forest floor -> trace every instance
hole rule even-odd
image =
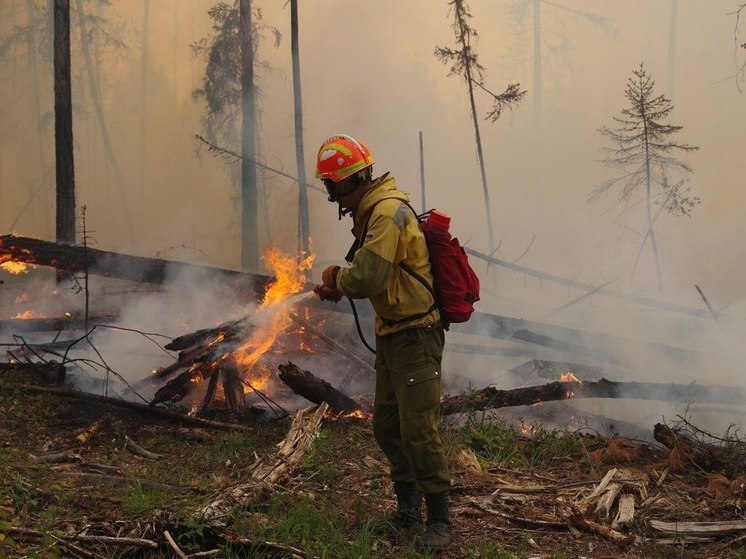
[[[289,420],[267,420],[256,414],[230,418],[216,410],[211,419],[241,425],[236,430],[192,423],[135,409],[43,390],[27,371],[0,367],[0,558],[220,557],[317,557],[572,558],[668,557],[687,558],[746,558],[746,520],[744,516],[744,479],[705,469],[664,448],[622,439],[542,430],[523,435],[497,421],[463,417],[457,426],[442,427],[453,476],[451,513],[456,537],[450,549],[438,554],[420,553],[415,542],[400,535],[377,535],[375,520],[395,507],[385,459],[373,440],[370,419],[324,418],[312,446],[284,480],[271,486],[257,486],[255,494],[236,503],[222,526],[215,526],[197,513],[217,495],[246,482],[257,461],[273,456],[288,431]],[[159,456],[145,457],[135,453],[128,441]]]

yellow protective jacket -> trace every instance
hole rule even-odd
[[[388,173],[376,180],[371,188],[366,192],[355,211],[353,233],[358,241],[358,248],[349,267],[341,267],[336,275],[336,286],[342,293],[352,298],[369,298],[376,313],[376,335],[385,335],[411,328],[430,326],[438,322],[440,318],[439,311],[435,308],[433,295],[428,288],[401,267],[402,262],[431,286],[433,282],[426,242],[413,211],[406,203],[409,199],[405,193],[397,189],[395,181]]]

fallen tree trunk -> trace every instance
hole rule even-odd
[[[6,330],[13,333],[24,332],[46,332],[82,328],[86,326],[85,316],[80,313],[73,313],[69,316],[37,318],[13,318],[0,320],[0,330]],[[118,313],[113,312],[94,313],[88,316],[88,326],[107,323],[116,322],[119,317]]]
[[[169,381],[155,392],[155,393],[150,403],[151,407],[164,402],[170,402],[174,403],[179,401],[188,395],[196,384],[206,379],[210,379],[218,372],[217,362],[205,362],[198,365],[189,366],[185,371]]]
[[[228,423],[199,418],[194,416],[170,411],[162,408],[114,398],[107,397],[89,393],[56,388],[16,383],[4,383],[8,385],[21,390],[53,394],[64,397],[71,397],[91,402],[131,409],[164,418],[181,423],[224,430],[239,430],[246,431],[254,428],[245,424]]]
[[[663,424],[659,423],[654,425],[654,438],[672,451],[677,453],[677,462],[682,464],[689,462],[708,472],[727,470],[726,463],[729,458],[729,450],[694,440],[686,435]]]
[[[11,235],[2,235],[0,239],[0,263],[14,261],[53,267],[62,272],[79,273],[87,271],[92,274],[146,283],[163,284],[167,279],[184,273],[197,274],[208,274],[237,282],[235,287],[240,290],[247,290],[257,297],[264,295],[266,283],[271,279],[267,276],[208,266],[130,255],[78,246],[67,245],[26,237]]]
[[[327,402],[332,413],[350,413],[361,409],[360,405],[355,401],[336,389],[327,382],[315,376],[307,370],[302,370],[291,362],[286,365],[279,365],[280,373],[279,377],[284,382],[297,394],[318,405]]]
[[[637,382],[615,382],[603,378],[598,381],[576,382],[555,382],[539,386],[502,390],[490,386],[470,394],[445,397],[441,404],[441,413],[445,415],[450,414],[513,406],[530,405],[544,401],[580,398],[623,398],[687,403],[696,402],[705,402],[725,404],[735,404],[743,402],[746,392],[738,388],[720,385],[668,384]]]

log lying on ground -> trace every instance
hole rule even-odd
[[[13,318],[0,320],[0,330],[5,330],[12,333],[31,332],[49,332],[82,328],[86,326],[85,316],[80,313],[72,313],[70,316],[38,318]],[[119,314],[115,312],[102,312],[89,314],[88,319],[88,326],[116,322],[119,318]]]
[[[720,385],[668,384],[637,382],[615,382],[603,378],[598,381],[574,382],[555,382],[539,386],[502,390],[490,386],[470,394],[445,397],[441,404],[441,413],[445,415],[450,414],[513,406],[530,405],[543,401],[579,398],[623,398],[687,403],[704,402],[734,405],[743,402],[746,392],[738,388]]]
[[[67,368],[60,363],[54,362],[30,363],[17,363],[0,363],[0,380],[7,382],[34,383],[49,385],[55,384],[59,386],[63,384],[67,373]]]
[[[708,472],[722,471],[729,458],[727,449],[699,442],[663,424],[654,424],[654,439],[678,454],[677,458],[683,463],[689,462]]]
[[[355,401],[333,387],[327,382],[315,376],[307,370],[302,370],[290,361],[287,365],[279,365],[280,373],[279,377],[284,382],[297,394],[316,404],[328,403],[331,413],[350,413],[361,409],[360,405]]]
[[[161,284],[171,277],[187,273],[208,275],[234,281],[237,289],[242,288],[257,296],[263,295],[266,285],[270,278],[259,274],[253,274],[215,267],[130,255],[78,246],[67,245],[31,238],[12,235],[2,235],[0,239],[0,262],[15,261],[44,266],[51,266],[62,272],[79,273],[87,271],[92,274],[146,283]]]

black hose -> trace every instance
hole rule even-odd
[[[349,302],[350,302],[355,321],[356,326],[358,334],[362,342],[368,350],[370,350],[375,356],[376,351],[368,344],[362,332],[361,328],[358,314],[354,303],[352,298],[348,297]]]

